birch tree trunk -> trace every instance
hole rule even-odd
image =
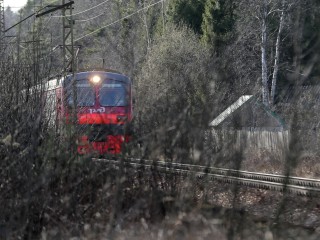
[[[262,12],[261,23],[261,54],[262,74],[262,97],[263,103],[267,106],[269,106],[269,94],[268,79],[267,60],[267,52],[266,54],[267,46],[267,18],[268,14],[267,7],[267,0],[263,0]]]
[[[297,15],[294,23],[293,30],[294,28],[293,43],[293,49],[294,53],[293,64],[295,75],[295,84],[301,84],[301,67],[302,49],[301,44],[302,46],[302,36],[304,21],[303,16],[304,18],[304,14],[302,12],[303,2],[302,4],[299,0],[297,6]]]
[[[274,104],[275,94],[276,85],[277,81],[277,77],[279,66],[280,47],[281,35],[284,23],[284,14],[285,0],[283,0],[282,3],[282,9],[280,19],[278,32],[276,42],[275,50],[276,50],[274,62],[274,68],[272,80],[271,93],[270,104],[272,105]]]
[[[147,16],[148,9],[146,9],[143,13],[143,21],[142,19],[145,28],[146,34],[147,48],[147,52],[148,52],[150,48],[151,42],[149,31]],[[144,0],[142,3],[142,8],[146,7],[146,3]]]

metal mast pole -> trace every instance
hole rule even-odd
[[[75,68],[75,60],[73,31],[74,27],[74,23],[72,13],[73,8],[72,3],[73,1],[69,0],[69,4],[66,4],[66,0],[62,0],[62,6],[66,6],[62,9],[63,37],[63,43],[62,48],[63,46],[64,68],[64,78],[69,72],[72,77],[71,83],[72,89],[72,97],[73,101],[72,108],[72,125],[69,129],[69,134],[71,142],[71,147],[75,152],[78,147],[74,144],[76,141],[75,128],[77,121],[77,93],[76,89]]]
[[[68,73],[70,73],[74,74],[75,69],[74,62],[75,64],[74,55],[74,44],[73,40],[74,40],[73,32],[74,26],[74,22],[72,16],[72,11],[73,7],[72,4],[68,5],[66,5],[66,1],[67,0],[62,0],[62,4],[67,6],[62,9],[62,13],[63,19],[62,17],[63,23],[63,46],[64,66],[64,76]],[[73,1],[69,0],[69,3]]]
[[[4,53],[3,52],[5,48],[4,42],[5,40],[5,26],[4,9],[4,0],[0,0],[0,53]]]

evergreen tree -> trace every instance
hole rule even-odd
[[[234,7],[233,0],[206,0],[203,15],[203,19],[201,27],[203,35],[202,36],[203,41],[215,47],[216,51],[224,44],[226,44],[230,38],[233,31],[233,27],[235,23]]]
[[[192,29],[197,33],[202,33],[201,25],[202,23],[202,15],[204,11],[205,1],[206,0],[175,0],[173,1],[172,1],[169,7],[169,15],[172,19],[174,23],[178,24],[182,22]]]
[[[308,1],[301,1],[298,9],[294,9],[295,13],[294,19],[294,23],[295,33],[292,37],[293,41],[292,45],[293,47],[292,66],[294,66],[296,71],[294,80],[301,81],[302,84],[319,84],[320,68],[320,60],[319,56],[320,48],[320,34],[319,30],[320,18],[320,2],[317,0],[312,0]]]

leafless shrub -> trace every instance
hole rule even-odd
[[[143,236],[151,232],[155,238],[187,238],[189,229],[198,232],[193,227],[200,223],[199,230],[204,225],[211,230],[206,236],[233,238],[238,234],[244,237],[273,238],[269,229],[258,230],[256,235],[251,235],[253,222],[244,223],[244,212],[238,210],[243,192],[236,183],[226,195],[226,185],[217,186],[221,189],[209,188],[205,178],[201,179],[187,178],[157,170],[157,166],[150,172],[143,168],[130,170],[123,165],[115,169],[103,163],[92,163],[91,156],[83,157],[75,156],[72,150],[74,146],[70,140],[73,136],[62,138],[48,122],[43,111],[43,97],[42,80],[49,75],[50,66],[42,66],[41,71],[35,71],[34,64],[30,58],[32,52],[26,52],[26,62],[18,64],[12,56],[0,62],[0,157],[1,161],[0,184],[0,237],[9,239],[60,238],[85,236],[89,239],[126,237],[122,230],[136,225]],[[318,141],[309,140],[313,133],[302,138],[300,127],[313,121],[318,122],[318,105],[307,106],[303,101],[279,113],[287,113],[292,136],[286,157],[282,158],[268,150],[252,151],[240,149],[230,150],[237,137],[231,134],[230,139],[224,141],[223,146],[216,146],[207,130],[208,122],[230,103],[248,90],[252,91],[259,75],[259,36],[257,22],[243,13],[237,27],[238,33],[245,31],[221,56],[212,56],[208,48],[200,43],[199,37],[185,27],[175,27],[163,22],[164,34],[152,43],[147,20],[147,11],[139,16],[144,28],[126,26],[127,21],[123,21],[123,32],[111,39],[114,45],[105,47],[104,51],[90,49],[85,55],[92,52],[99,57],[113,52],[113,66],[122,66],[128,72],[136,72],[135,136],[141,145],[140,157],[169,161],[188,162],[258,171],[278,171],[290,175],[305,170],[313,176],[319,176],[319,163],[312,169],[303,164],[309,161],[311,165],[318,161]],[[232,74],[239,82],[228,80],[230,89],[225,89],[223,76],[216,73],[216,57],[225,57],[224,63],[231,61]],[[217,216],[210,203],[210,196],[216,197],[218,193],[222,204],[228,204],[229,209],[222,209]],[[276,205],[278,218],[283,213],[287,198],[283,198],[282,204]],[[143,30],[148,40],[139,42],[140,48],[135,45]],[[121,35],[126,36],[121,39],[122,43],[118,50],[114,47]],[[257,3],[242,1],[244,9]],[[108,34],[100,31],[101,38],[108,38]],[[40,85],[40,91],[32,91],[35,85]],[[163,220],[165,226],[160,231],[158,227]],[[301,111],[293,117],[297,105]],[[152,223],[158,223],[156,230],[152,229]],[[134,230],[126,238],[136,235]],[[241,230],[246,225],[250,225],[246,231]],[[317,131],[312,139],[318,140]],[[169,221],[172,212],[177,214]],[[103,40],[96,45],[106,45]],[[119,7],[117,14],[124,10]],[[91,1],[84,6],[91,6]],[[88,29],[82,26],[81,31]],[[92,59],[86,58],[90,64]],[[126,4],[132,1],[122,1]]]
[[[192,149],[196,138],[200,136],[201,128],[206,125],[209,119],[210,112],[215,91],[216,77],[214,70],[214,64],[207,48],[201,44],[197,36],[189,30],[183,27],[178,28],[170,26],[167,30],[165,35],[155,42],[137,79],[136,94],[136,119],[139,133],[143,136],[149,136],[144,141],[145,148],[152,149],[154,155],[172,157],[176,157],[181,154],[185,158],[189,158],[191,147]]]

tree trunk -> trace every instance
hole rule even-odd
[[[280,19],[279,26],[276,43],[276,51],[274,63],[274,69],[273,73],[271,91],[271,95],[270,104],[272,105],[274,104],[275,94],[276,85],[277,81],[277,77],[279,66],[279,65],[280,45],[282,29],[283,29],[284,19],[284,14],[285,0],[283,0],[282,3],[282,9]]]
[[[146,9],[143,13],[143,21],[146,32],[147,47],[147,51],[149,51],[151,43],[151,41],[149,31],[148,23],[147,19],[147,15],[148,9]],[[146,7],[145,5],[145,1],[143,1],[142,8]]]
[[[267,14],[268,16],[267,7],[267,0],[263,1],[262,11],[262,15],[261,22],[262,22],[261,29],[261,53],[262,73],[262,97],[263,103],[267,106],[269,106],[269,94],[268,79],[267,60],[266,52],[267,46]]]
[[[293,64],[295,75],[295,84],[297,85],[301,84],[300,79],[301,81],[301,68],[302,48],[302,36],[304,21],[304,15],[302,12],[302,8],[304,7],[302,2],[298,1],[297,8],[296,6],[297,11],[297,15],[295,21],[293,29],[294,33],[293,38],[293,49],[294,53]]]

